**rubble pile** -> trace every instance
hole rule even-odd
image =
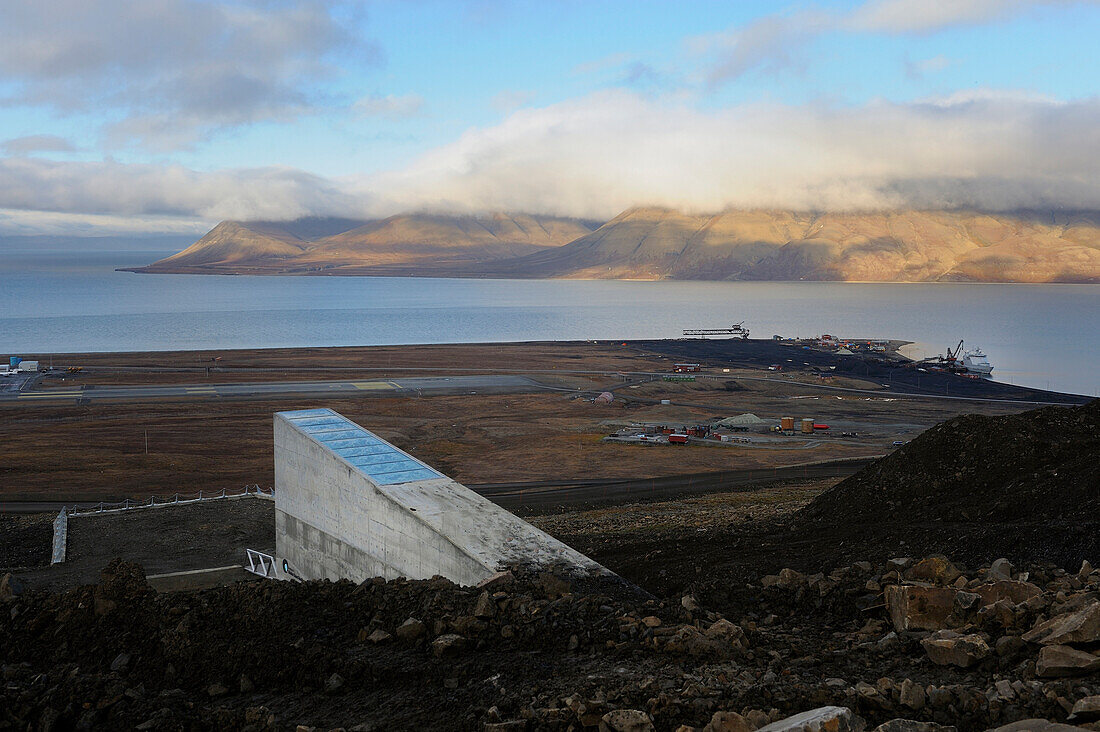
[[[259,580],[196,593],[155,594],[138,566],[116,561],[105,569],[100,583],[62,594],[10,591],[0,599],[0,729],[124,727],[143,729],[293,729],[299,725],[324,729],[619,730],[984,730],[1032,718],[1100,729],[1100,576],[1088,563],[1073,573],[1047,564],[1020,570],[1005,560],[975,569],[935,556],[842,566],[827,573],[808,574],[789,569],[742,584],[723,599],[724,615],[711,610],[706,594],[653,598],[612,585],[578,586],[555,576],[502,573],[476,588],[460,588],[446,580],[290,583]]]

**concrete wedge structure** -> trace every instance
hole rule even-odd
[[[579,577],[614,576],[606,568],[328,408],[275,413],[274,421],[275,467],[276,554],[304,579],[349,579],[357,582],[372,577],[423,579],[440,575],[462,585],[474,585],[501,570],[514,567],[553,571]]]

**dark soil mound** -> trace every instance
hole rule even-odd
[[[49,564],[53,537],[53,515],[43,514],[17,515],[0,513],[0,536],[4,537],[0,544],[0,569],[7,569],[37,567]]]
[[[887,534],[928,534],[955,537],[940,549],[967,552],[962,535],[970,536],[976,555],[1010,553],[1030,559],[1047,559],[1070,566],[1086,557],[1100,555],[1100,537],[1096,530],[1100,517],[1100,400],[1075,408],[1049,407],[1006,417],[962,416],[935,426],[893,454],[874,463],[819,496],[797,516],[797,524],[805,530],[828,530],[842,533],[856,545],[868,546]]]
[[[810,520],[870,522],[908,520],[916,522],[974,520],[1001,522],[1015,521],[1075,520],[1100,513],[1100,400],[1075,408],[1048,407],[1015,415],[995,417],[965,415],[937,425],[891,455],[873,463],[817,498],[803,512],[803,518]]]

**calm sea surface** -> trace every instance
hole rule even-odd
[[[826,332],[846,337],[881,337],[915,341],[914,355],[935,355],[964,338],[968,346],[981,346],[995,366],[994,378],[1022,385],[1100,395],[1100,285],[1027,286],[1023,285],[655,282],[395,278],[148,275],[115,272],[113,268],[142,265],[163,256],[164,252],[0,252],[0,354],[188,349],[677,337],[688,327],[723,327],[743,319],[754,337],[817,335]]]

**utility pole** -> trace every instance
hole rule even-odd
[[[148,434],[147,429],[144,433],[145,441],[145,453],[147,456],[149,451],[148,448]]]

